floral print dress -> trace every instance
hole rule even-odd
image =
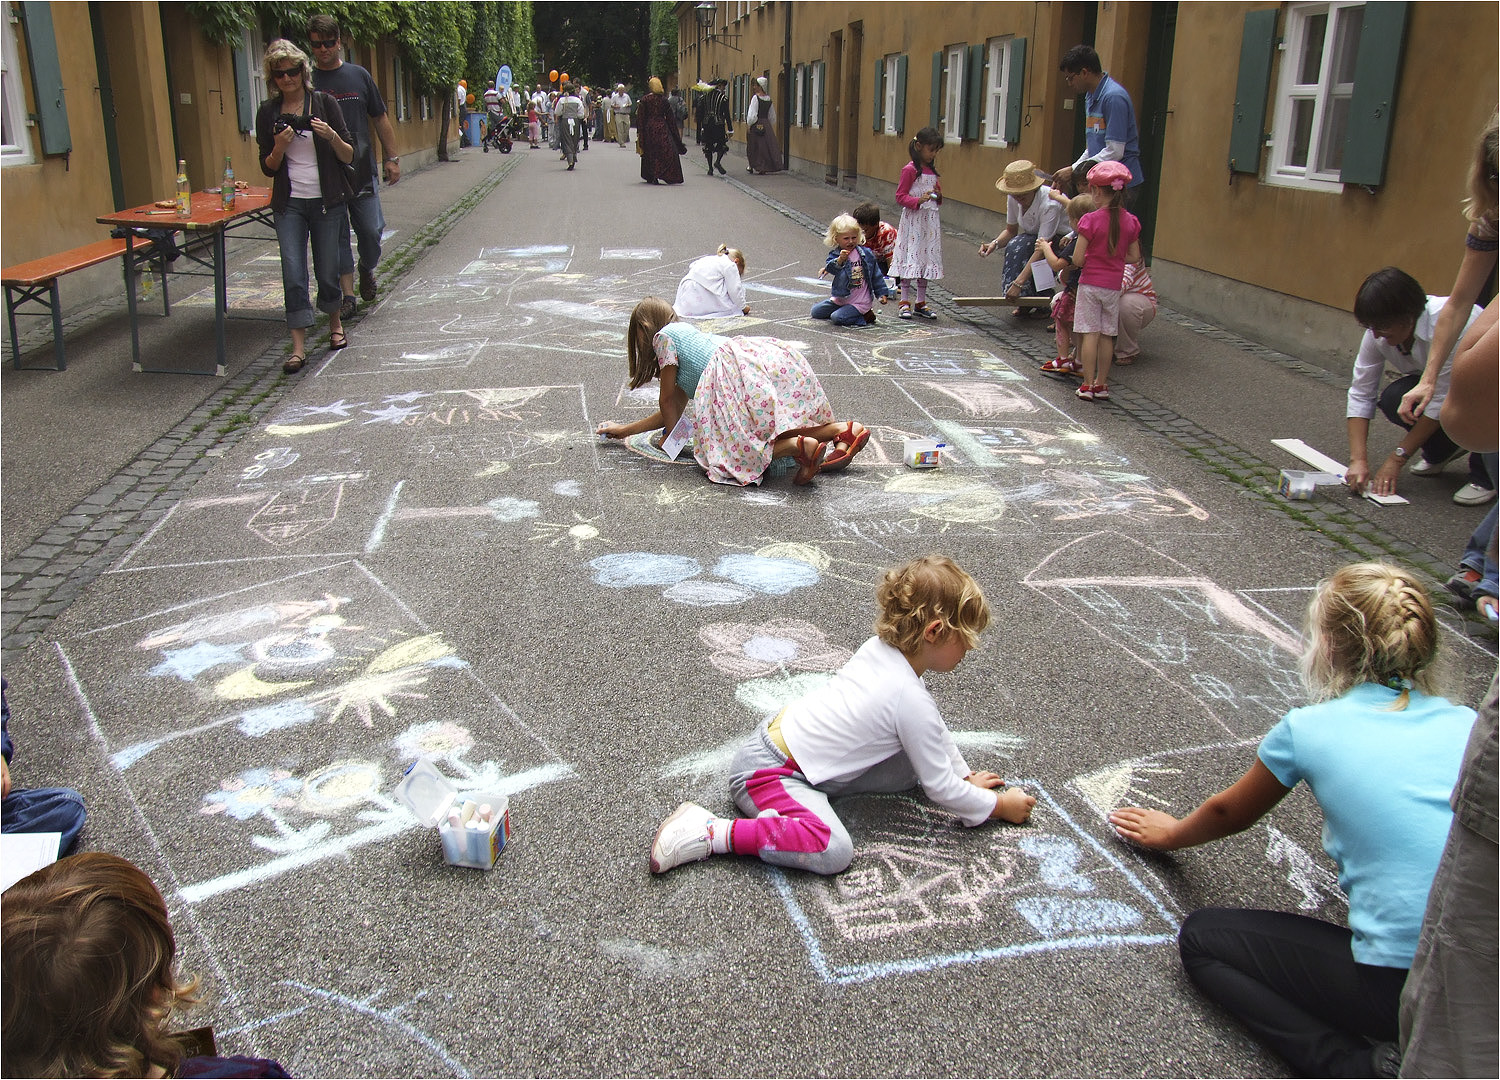
[[[776,339],[753,337],[730,338],[707,334],[686,323],[669,323],[652,341],[661,368],[676,367],[676,382],[691,399],[694,456],[714,483],[746,485],[760,482],[772,459],[772,447],[777,436],[791,430],[834,422],[834,417],[823,388],[805,358],[789,344]]]

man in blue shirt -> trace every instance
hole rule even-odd
[[[1132,195],[1144,181],[1140,158],[1137,124],[1132,102],[1128,92],[1101,69],[1099,56],[1091,46],[1081,44],[1069,49],[1058,65],[1071,92],[1085,94],[1085,151],[1075,162],[1056,171],[1053,175],[1059,184],[1066,184],[1075,170],[1085,162],[1122,161],[1130,170],[1133,179],[1127,188],[1125,206],[1130,206]]]

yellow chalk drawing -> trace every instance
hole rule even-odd
[[[820,548],[810,544],[791,542],[781,542],[772,544],[756,550],[754,554],[767,558],[776,558],[791,559],[803,562],[820,571],[826,570],[832,562],[832,557]]]
[[[888,492],[928,497],[913,503],[909,512],[932,519],[958,524],[976,524],[998,520],[1005,515],[1006,503],[1003,495],[991,487],[960,476],[937,473],[907,472],[893,476],[884,486]]]
[[[246,700],[270,697],[311,685],[311,680],[284,682],[267,682],[258,678],[253,667],[247,667],[220,680],[214,687],[214,692],[218,697],[228,700]]]
[[[574,511],[574,516],[577,523],[570,526],[564,523],[536,522],[536,532],[530,539],[535,542],[549,541],[549,546],[556,546],[560,543],[571,540],[574,552],[582,552],[584,543],[600,539],[600,531],[591,523],[598,518],[585,519]]]
[[[387,649],[375,657],[365,669],[367,675],[375,675],[410,666],[430,663],[452,654],[452,648],[442,640],[442,633],[433,633],[409,639]]]
[[[264,429],[267,434],[277,436],[289,436],[314,434],[331,430],[352,422],[352,420],[345,419],[321,424],[270,424]]]

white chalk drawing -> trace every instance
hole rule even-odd
[[[699,629],[698,638],[710,650],[708,661],[716,669],[737,679],[753,679],[781,672],[800,671],[831,672],[841,667],[851,656],[849,650],[829,643],[822,629],[804,620],[788,618],[772,620],[758,624],[732,623],[714,623]]]
[[[839,800],[839,811],[855,840],[855,858],[848,871],[832,879],[768,868],[768,874],[806,948],[813,972],[828,983],[849,984],[962,964],[999,962],[1039,953],[1175,943],[1177,921],[1170,910],[1116,852],[1077,826],[1038,781],[1018,780],[1039,799],[1030,826],[1020,830],[994,824],[967,831],[949,814],[908,796],[858,796]]]
[[[722,556],[709,572],[723,582],[695,582],[705,572],[702,563],[692,557],[639,551],[599,556],[589,563],[595,583],[614,588],[665,587],[662,595],[667,599],[690,606],[711,606],[742,602],[756,595],[783,596],[796,590],[817,584],[821,576],[818,567],[795,554],[777,552],[769,555],[763,550],[752,553],[738,553]]]
[[[346,484],[358,482],[366,478],[363,473],[302,477],[291,486],[275,493],[251,515],[246,525],[249,531],[272,546],[288,546],[325,529],[337,519]]]
[[[1023,582],[1080,620],[1092,632],[1130,655],[1195,702],[1229,735],[1263,733],[1272,721],[1303,701],[1294,677],[1300,646],[1297,638],[1232,592],[1135,539],[1116,532],[1100,532],[1073,541],[1053,551]],[[1095,550],[1108,547],[1117,566],[1125,548],[1133,553],[1127,562],[1141,571],[1132,575],[1101,575],[1093,571]]]
[[[300,455],[288,447],[275,447],[257,453],[253,464],[241,470],[241,480],[247,482],[258,480],[270,472],[290,467],[297,461]]]
[[[802,299],[817,300],[823,297],[825,293],[800,290],[770,285],[761,282],[745,281],[744,286],[747,293],[753,292],[772,296]]]
[[[1284,833],[1268,823],[1264,826],[1268,837],[1265,853],[1267,860],[1271,865],[1285,868],[1288,883],[1302,895],[1297,907],[1304,912],[1312,912],[1321,908],[1325,899],[1341,903],[1347,908],[1347,899],[1339,885],[1336,874],[1316,862],[1313,856]]]
[[[968,460],[982,468],[1059,467],[1074,468],[1089,466],[1122,467],[1129,464],[1127,458],[1105,447],[1097,433],[1078,426],[1037,423],[1012,426],[982,426],[940,420],[936,423],[941,437],[952,447],[960,448]]]
[[[601,248],[599,257],[602,261],[615,260],[642,261],[659,261],[662,257],[661,249],[651,248]]]
[[[921,375],[967,376],[971,378],[1018,382],[1026,378],[1009,363],[983,350],[957,346],[948,347],[904,340],[900,342],[877,345],[872,351],[872,363],[878,371],[896,370],[908,374]],[[956,330],[935,331],[929,328],[928,333],[938,336],[960,333]]]
[[[452,372],[470,366],[489,342],[488,338],[433,341],[429,338],[410,342],[384,340],[367,345],[351,341],[350,347],[340,351],[334,359],[318,371],[320,378],[411,372]],[[471,331],[480,328],[466,321],[464,328]]]
[[[273,988],[295,990],[296,1004],[245,1023],[217,1029],[216,1035],[227,1042],[245,1034],[269,1027],[282,1031],[294,1027],[300,1018],[307,1017],[308,1031],[358,1029],[362,1034],[357,1044],[359,1060],[349,1059],[346,1063],[351,1070],[378,1057],[382,1043],[401,1060],[409,1062],[414,1073],[468,1078],[474,1074],[439,1040],[407,1017],[433,992],[425,989],[398,1003],[387,1007],[378,1004],[388,993],[383,989],[357,999],[339,991],[288,980],[277,981]],[[288,1039],[292,1044],[309,1044],[317,1041],[310,1035],[303,1039]],[[326,1053],[338,1054],[337,1049],[320,1043]]]
[[[545,299],[524,302],[518,306],[525,309],[569,320],[624,328],[628,325],[629,311],[623,311],[611,304],[592,304],[556,299]]]
[[[90,722],[173,873],[183,900],[193,904],[227,891],[251,886],[421,827],[389,791],[417,752],[437,756],[460,788],[508,795],[567,778],[573,771],[477,679],[440,632],[424,627],[382,583],[358,563],[345,561],[85,632],[58,648]],[[216,824],[186,825],[179,792],[194,792],[195,807]],[[317,725],[317,739],[286,739],[285,734]],[[223,834],[203,843],[205,826]]]
[[[950,380],[945,382],[928,381],[920,385],[951,400],[952,408],[971,418],[1007,417],[1036,414],[1043,411],[1040,403],[1017,386],[1008,385],[1003,381]],[[946,411],[941,403],[931,412],[938,413]]]
[[[585,545],[595,541],[607,543],[602,537],[600,531],[594,523],[600,517],[586,518],[574,512],[573,516],[575,520],[572,524],[539,521],[535,522],[535,531],[530,539],[534,542],[542,542],[554,547],[566,543],[571,543],[573,552],[579,553],[585,550]]]

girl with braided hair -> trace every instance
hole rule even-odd
[[[1348,928],[1293,913],[1229,908],[1200,908],[1185,920],[1178,935],[1182,962],[1193,983],[1305,1076],[1395,1076],[1400,994],[1414,955],[1426,900],[1452,818],[1449,800],[1475,713],[1434,694],[1431,672],[1437,649],[1437,624],[1428,592],[1411,574],[1386,563],[1361,563],[1343,567],[1320,585],[1308,609],[1302,674],[1315,703],[1289,712],[1261,741],[1255,762],[1235,784],[1211,797],[1181,820],[1161,811],[1126,806],[1108,817],[1122,839],[1162,852],[1197,845],[1244,831],[1270,812],[1300,780],[1306,780],[1324,815],[1323,844],[1349,902]]]

